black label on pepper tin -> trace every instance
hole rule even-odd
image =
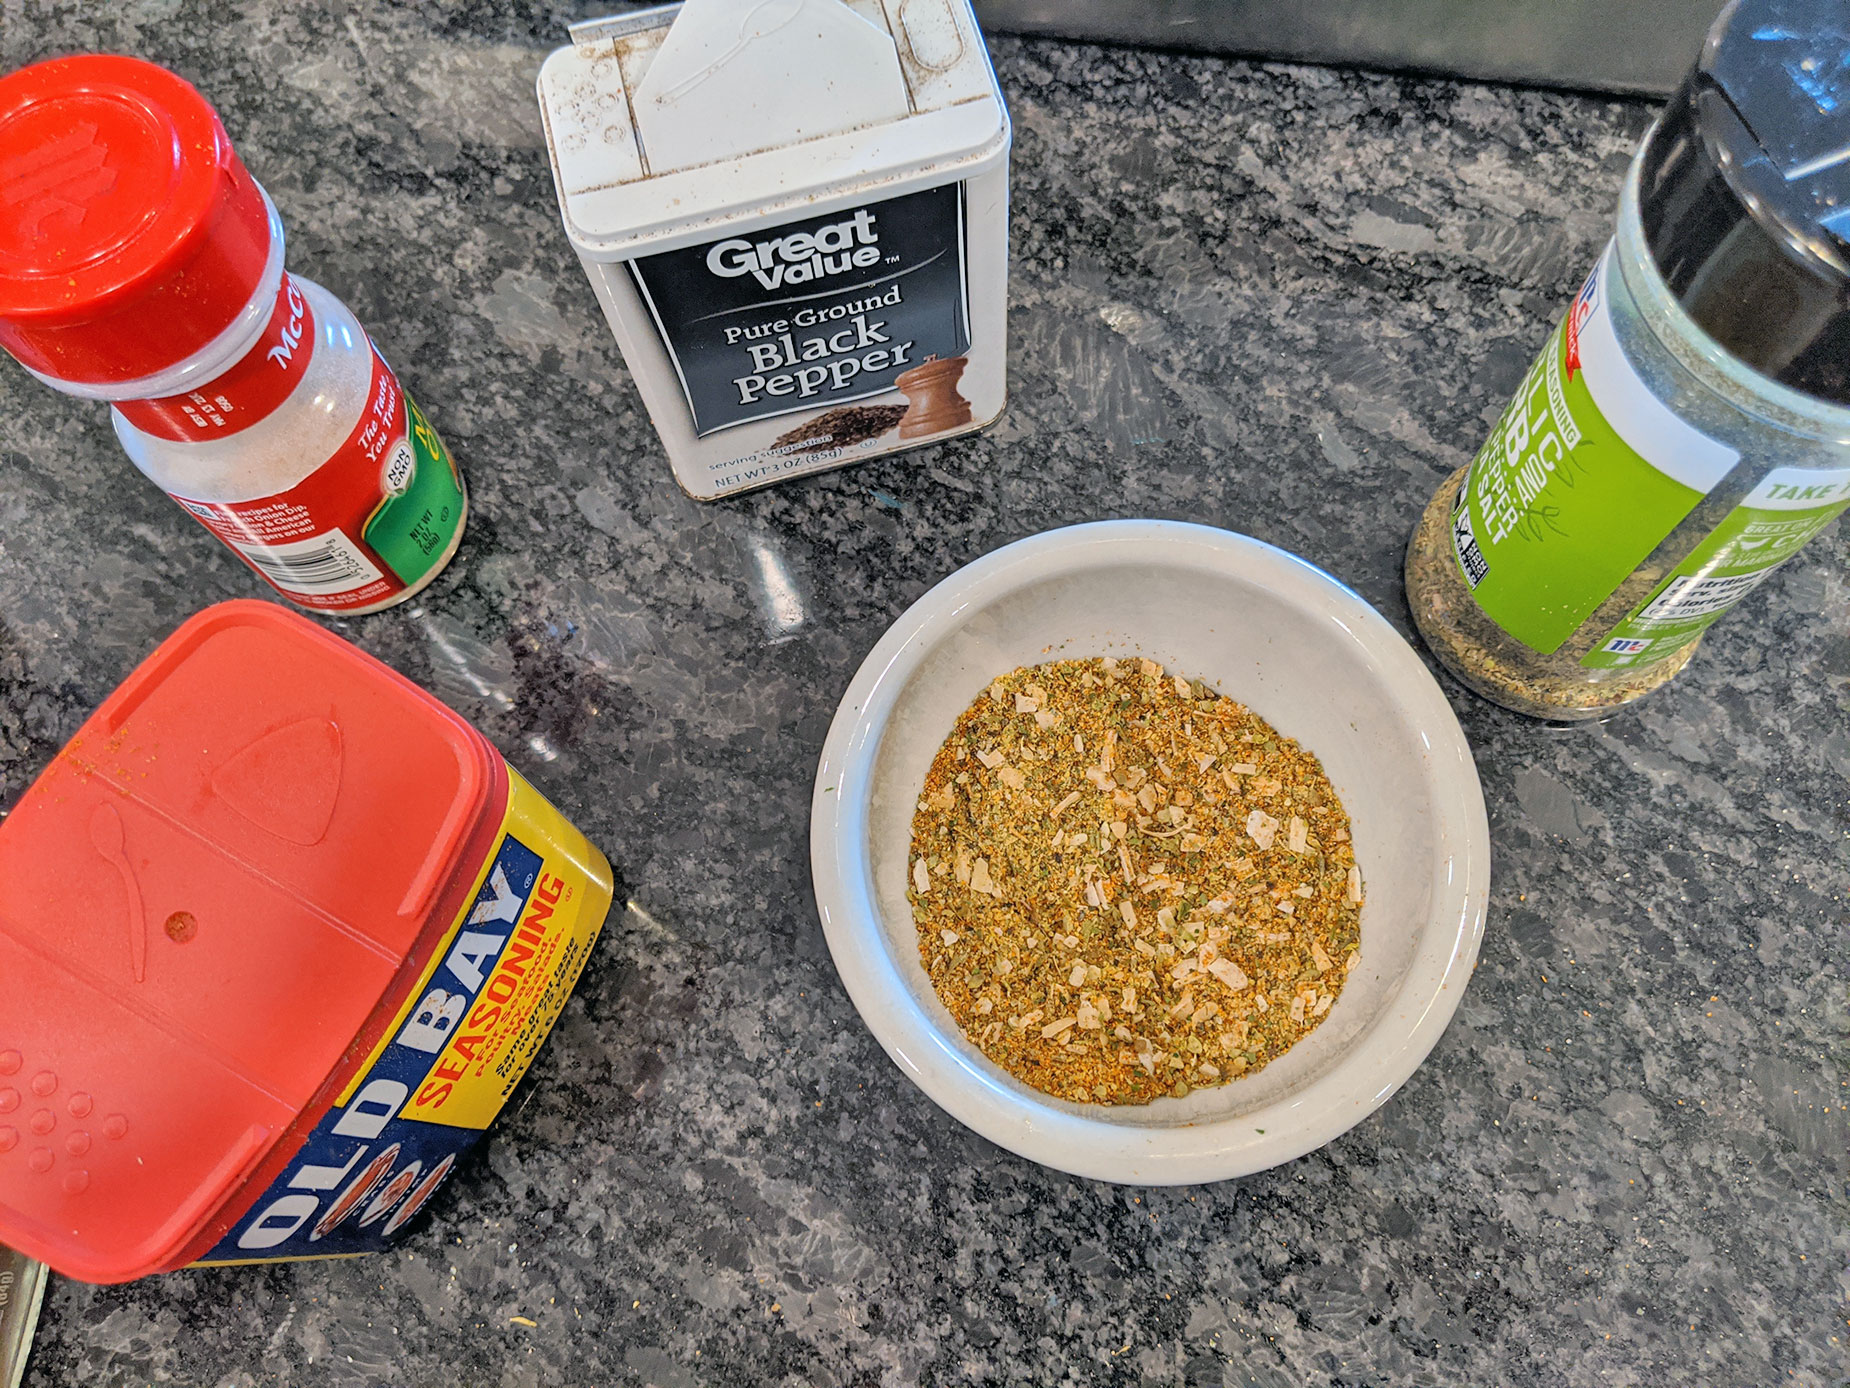
[[[636,260],[630,267],[678,372],[699,436],[770,416],[823,408],[892,391],[897,377],[931,357],[956,358],[970,347],[960,184],[947,185]]]

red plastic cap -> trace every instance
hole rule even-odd
[[[176,631],[98,710],[0,825],[0,972],[8,999],[0,1014],[0,1241],[84,1281],[123,1281],[178,1264],[224,1209],[253,1198],[252,1174],[295,1148],[386,1027],[466,896],[499,828],[506,799],[506,764],[462,718],[366,654],[281,606],[240,601],[209,608]]]
[[[112,384],[147,377],[181,362],[230,326],[260,285],[270,245],[269,218],[260,189],[241,163],[216,112],[190,83],[155,64],[125,56],[87,55],[41,62],[0,78],[0,343],[21,362],[45,375],[79,384]]]

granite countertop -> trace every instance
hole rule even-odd
[[[1651,113],[1644,105],[1436,81],[999,39],[993,52],[1015,119],[1011,407],[988,434],[704,506],[679,493],[557,218],[531,81],[578,5],[404,7],[150,1],[5,7],[4,64],[91,47],[148,54],[203,85],[290,227],[290,263],[352,304],[464,461],[476,506],[459,558],[418,603],[337,627],[463,712],[612,856],[623,905],[517,1102],[403,1253],[351,1262],[183,1273],[110,1289],[59,1281],[45,1307],[32,1384],[420,1385],[1416,1385],[1840,1384],[1846,1381],[1846,866],[1850,685],[1845,535],[1824,536],[1722,624],[1674,686],[1603,726],[1554,732],[1448,687],[1477,754],[1491,815],[1496,886],[1480,964],[1460,1012],[1426,1064],[1385,1108],[1324,1150],[1256,1177],[1197,1189],[1123,1189],[1041,1170],[964,1131],[905,1081],[859,1022],[832,969],[808,890],[806,810],[819,743],[850,673],[896,613],[955,567],[1021,535],[1100,516],[1183,516],[1258,535],[1324,565],[1411,633],[1399,572],[1403,543],[1426,497],[1473,450],[1605,237],[1622,170]],[[253,578],[119,456],[103,409],[57,395],[0,367],[0,805],[9,804],[93,705],[166,633],[202,604],[255,593]]]

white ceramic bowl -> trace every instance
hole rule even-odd
[[[1489,878],[1488,828],[1476,769],[1459,725],[1432,676],[1393,628],[1357,595],[1318,569],[1272,546],[1218,529],[1165,521],[1111,521],[1046,532],[992,552],[938,584],[894,622],[855,675],[826,739],[812,805],[812,869],[821,918],[836,966],[863,1019],[898,1066],[942,1108],[989,1139],[1032,1160],[1083,1176],[1136,1184],[1184,1184],[1247,1175],[1314,1150],[1362,1120],[1406,1081],[1430,1050],[1455,1011],[1479,950]],[[1144,1106],[1083,1105],[1055,1099],[1023,1085],[984,1057],[941,1005],[922,966],[906,892],[911,821],[929,764],[961,712],[998,675],[1045,660],[1109,654],[1146,656],[1244,703],[1319,757],[1350,815],[1366,888],[1359,963],[1323,1024],[1256,1075]]]

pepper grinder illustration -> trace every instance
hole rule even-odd
[[[894,384],[908,399],[910,406],[898,425],[899,438],[910,439],[941,433],[972,423],[972,405],[958,391],[958,382],[968,364],[967,355],[941,359],[933,355],[918,366],[899,375]]]

